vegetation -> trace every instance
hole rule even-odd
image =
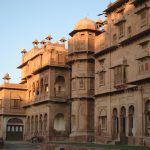
[[[102,144],[88,143],[84,143],[70,142],[63,142],[65,141],[60,142],[50,141],[52,142],[48,142],[48,144],[63,145],[73,146],[80,147],[85,147],[90,148],[88,147],[93,148],[102,148],[107,150],[111,149],[109,150],[150,150],[150,149],[149,147],[135,146],[120,145],[112,145],[108,144],[106,145]]]

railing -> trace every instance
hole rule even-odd
[[[66,92],[64,91],[56,91],[55,93],[55,97],[58,98],[66,98]]]
[[[9,109],[5,109],[5,107],[3,113],[7,113],[16,114],[25,114],[25,110],[21,108],[13,108],[13,107]]]

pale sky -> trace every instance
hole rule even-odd
[[[0,0],[0,54],[1,52],[0,59],[0,83],[3,82],[2,78],[4,74],[8,72],[12,78],[10,82],[12,83],[16,82],[16,83],[20,82],[21,76],[20,72],[17,68],[21,63],[21,53],[22,47],[29,51],[32,47],[32,42],[35,38],[40,41],[45,38],[50,33],[53,38],[52,42],[56,42],[64,35],[68,40],[69,34],[72,30],[77,21],[85,17],[91,18],[91,19],[95,20],[99,19],[97,15],[103,11],[107,6],[110,2],[114,2],[116,0]]]

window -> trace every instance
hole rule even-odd
[[[79,81],[79,87],[80,89],[84,89],[85,87],[85,85],[84,78],[80,78]]]
[[[35,83],[33,83],[32,88],[33,92],[33,96],[35,96]]]
[[[101,119],[101,129],[106,129],[107,125],[107,117],[106,116],[102,116]]]
[[[127,29],[127,32],[128,36],[131,36],[132,32],[132,29],[130,25]]]
[[[37,81],[36,86],[36,95],[39,95],[39,81]]]
[[[119,33],[119,38],[123,37],[125,33],[125,23],[123,22],[118,25]]]
[[[2,99],[0,99],[0,109],[2,106]]]
[[[143,74],[148,73],[150,72],[150,59],[143,59],[145,60],[140,60],[139,65],[139,74]]]
[[[126,67],[123,65],[119,66],[118,66],[114,68],[114,85],[116,86],[121,85],[125,83],[126,83]]]
[[[148,48],[148,42],[143,43],[141,45],[142,49],[144,49]]]
[[[76,90],[76,79],[73,79],[72,82],[72,90]]]
[[[147,12],[148,11],[144,10],[140,13],[141,27],[143,27],[147,25]]]
[[[116,44],[117,40],[117,34],[114,34],[113,37],[113,44]]]
[[[31,97],[31,91],[30,89],[28,95],[29,93],[29,100]]]
[[[41,79],[40,82],[40,90],[42,94],[43,92],[43,79]]]
[[[58,64],[62,64],[64,61],[64,55],[62,54],[58,54]]]
[[[71,119],[72,131],[76,130],[75,129],[76,123],[76,119],[75,115],[72,115]]]
[[[13,105],[12,103],[13,108],[19,108],[20,106],[20,100],[12,100]]]
[[[100,72],[99,75],[99,84],[100,86],[105,85],[105,72],[103,71],[104,72]]]
[[[46,76],[44,82],[45,86],[44,90],[45,88],[45,92],[48,92],[49,91],[48,82],[48,76]]]

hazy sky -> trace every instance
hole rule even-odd
[[[28,50],[32,48],[32,40],[37,39],[40,41],[45,38],[49,34],[51,34],[53,38],[53,42],[58,41],[64,35],[68,40],[68,33],[71,32],[76,22],[84,17],[88,17],[96,21],[98,18],[97,14],[101,13],[107,6],[110,2],[110,1],[114,2],[116,0],[0,0],[0,59],[0,83],[3,83],[2,78],[4,74],[8,72],[12,78],[10,82],[20,82],[21,76],[20,72],[17,68],[21,63],[21,49],[24,48]]]

